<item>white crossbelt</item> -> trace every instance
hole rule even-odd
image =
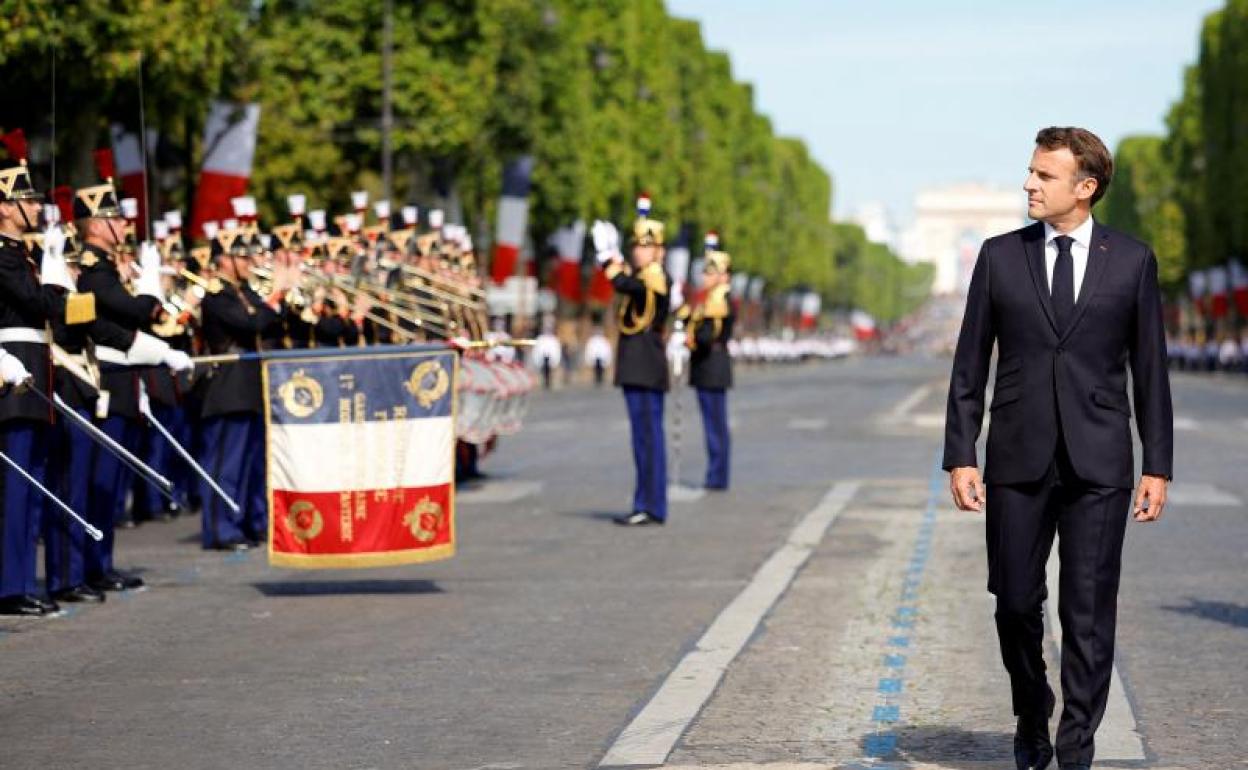
[[[0,344],[9,343],[25,343],[48,344],[49,340],[47,331],[43,329],[16,327],[0,329]]]
[[[125,352],[117,349],[100,345],[102,346],[96,346],[95,351],[96,357],[101,363],[120,364],[128,364],[127,357]]]

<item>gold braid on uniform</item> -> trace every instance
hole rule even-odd
[[[631,325],[626,322],[627,311],[632,307],[632,297],[626,297],[620,304],[618,312],[618,323],[621,332],[628,335],[638,334],[648,328],[653,321],[655,313],[655,295],[667,295],[666,280],[661,265],[652,263],[641,271],[639,277],[646,288],[646,297],[641,315]],[[612,277],[625,269],[623,266],[611,265],[608,268],[608,277]],[[610,272],[611,266],[616,268],[614,272]]]
[[[686,341],[686,345],[691,351],[697,347],[696,339],[698,326],[705,320],[711,320],[714,325],[714,339],[718,339],[722,331],[724,319],[728,317],[730,309],[727,297],[730,287],[725,285],[720,285],[711,289],[703,301],[691,311],[686,314],[689,319]]]

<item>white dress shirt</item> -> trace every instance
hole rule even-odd
[[[1071,247],[1073,263],[1074,298],[1077,302],[1085,274],[1093,229],[1093,219],[1090,215],[1084,222],[1072,231],[1064,234],[1071,237],[1074,241]],[[1044,223],[1045,239],[1045,260],[1050,294],[1052,290],[1054,269],[1058,252],[1055,240],[1061,234],[1049,224]]]

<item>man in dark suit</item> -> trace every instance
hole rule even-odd
[[[1172,411],[1156,259],[1147,245],[1092,221],[1091,208],[1105,194],[1112,175],[1112,157],[1098,137],[1079,128],[1047,128],[1039,132],[1025,187],[1032,226],[985,241],[974,269],[950,382],[943,467],[949,472],[954,502],[964,511],[987,511],[988,588],[997,598],[996,623],[1018,723],[1014,746],[1017,768],[1044,768],[1054,756],[1047,725],[1056,700],[1047,684],[1042,650],[1046,563],[1056,533],[1061,564],[1059,610],[1063,630],[1061,672],[1064,706],[1056,737],[1056,750],[1061,769],[1089,769],[1094,753],[1094,735],[1104,712],[1112,671],[1121,552],[1133,486],[1133,458],[1126,374],[1130,366],[1136,422],[1143,449],[1142,475],[1132,510],[1137,521],[1154,521],[1161,516],[1172,471]],[[981,482],[976,451],[994,341],[999,349],[985,472]]]

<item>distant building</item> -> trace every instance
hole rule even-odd
[[[916,197],[914,222],[900,238],[899,251],[905,260],[912,263],[929,262],[937,266],[932,292],[939,295],[965,293],[979,248],[984,239],[1019,228],[1026,223],[1023,191],[976,184],[958,184],[921,191]]]

